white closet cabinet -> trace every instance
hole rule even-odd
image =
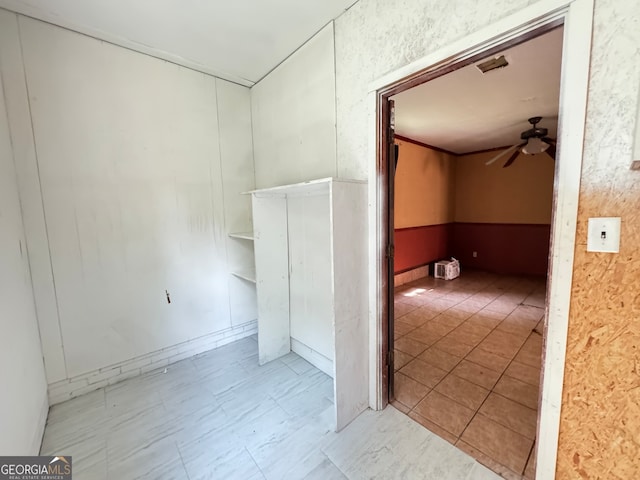
[[[293,351],[334,378],[335,430],[341,429],[368,407],[368,348],[367,289],[366,184],[360,181],[327,178],[303,183],[252,191],[258,314],[259,363],[264,364]]]

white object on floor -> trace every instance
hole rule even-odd
[[[445,261],[447,260],[436,262],[434,265],[434,277],[443,279],[447,280],[451,280],[457,278],[460,274],[460,264],[458,260],[452,257],[450,261]]]

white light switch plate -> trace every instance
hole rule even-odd
[[[589,218],[588,225],[587,251],[592,252],[619,253],[621,217],[601,217],[599,218]]]

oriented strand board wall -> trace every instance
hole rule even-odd
[[[456,174],[455,222],[538,224],[551,224],[554,174],[555,163],[547,154],[529,155],[520,155],[510,167],[502,168],[506,158],[501,159],[488,166],[484,164],[500,152],[485,152],[457,157]]]
[[[636,122],[640,79],[640,4],[636,2],[619,2],[599,0],[596,4],[586,129],[568,341],[557,475],[558,479],[640,479],[640,172],[629,170]],[[586,238],[588,217],[618,216],[622,218],[620,254],[586,253]]]
[[[397,140],[399,147],[399,158],[395,180],[395,199],[394,212],[396,229],[409,227],[444,224],[452,222],[454,218],[454,206],[455,158],[448,154],[430,149],[407,141]]]

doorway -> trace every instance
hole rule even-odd
[[[395,287],[393,330],[394,368],[391,374],[390,401],[397,409],[499,473],[532,479],[535,474],[534,451],[542,351],[542,338],[555,165],[553,152],[557,135],[558,104],[563,30],[559,27],[496,54],[393,96],[398,152],[394,173]],[[451,257],[461,260],[462,275],[454,279],[435,279],[433,263]],[[415,280],[397,285],[407,274]]]
[[[500,26],[501,35],[496,36],[496,29],[489,29],[403,69],[380,80],[370,98],[376,102],[377,140],[376,185],[370,186],[370,218],[375,218],[376,247],[373,251],[378,298],[372,311],[379,357],[376,361],[376,390],[378,408],[383,407],[388,399],[389,371],[394,358],[389,353],[388,315],[393,309],[387,294],[392,287],[389,274],[391,263],[386,260],[393,254],[392,236],[389,232],[389,189],[394,174],[389,168],[392,152],[388,144],[393,132],[389,131],[389,98],[396,94],[498,53],[506,48],[526,41],[565,23],[564,52],[558,140],[560,160],[556,172],[559,181],[554,192],[554,209],[551,233],[550,278],[547,307],[549,313],[545,328],[546,342],[542,388],[537,433],[547,440],[537,452],[538,478],[553,478],[555,464],[564,357],[577,211],[577,196],[581,160],[586,100],[586,83],[589,58],[592,4],[589,0],[576,0],[572,2],[560,2],[547,12],[532,8],[503,22]]]

